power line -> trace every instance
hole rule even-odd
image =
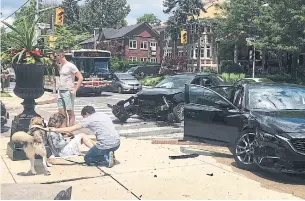
[[[2,22],[6,20],[13,15],[27,4],[30,0],[27,0],[25,3],[16,10],[10,15],[5,18],[5,19],[0,22]]]

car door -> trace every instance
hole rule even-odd
[[[234,143],[239,131],[241,123],[241,116],[242,114],[238,108],[234,106],[231,102],[213,90],[206,87],[195,85],[186,85],[185,91],[185,95],[184,120],[184,140],[197,140],[206,142],[211,143],[217,142],[217,144],[221,143],[221,145],[228,145]]]

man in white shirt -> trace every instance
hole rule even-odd
[[[64,108],[64,104],[69,117],[69,126],[73,126],[75,123],[74,104],[77,90],[78,90],[81,85],[83,80],[83,76],[82,75],[76,66],[72,63],[66,60],[65,56],[63,52],[58,52],[55,56],[58,63],[60,63],[59,74],[60,75],[59,80],[59,85],[58,91],[59,89],[58,106],[59,112],[65,115],[66,117],[66,115]],[[76,85],[74,84],[75,80],[75,77],[79,78]]]

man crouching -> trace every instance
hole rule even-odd
[[[86,106],[82,109],[81,114],[83,118],[80,123],[81,124],[76,124],[70,127],[60,128],[51,128],[51,131],[63,133],[71,133],[82,128],[88,128],[96,137],[96,145],[91,148],[86,154],[84,158],[86,165],[92,165],[106,161],[109,168],[113,167],[114,163],[114,152],[119,148],[120,144],[120,138],[110,117],[106,114],[102,112],[95,112],[95,109],[91,106]]]

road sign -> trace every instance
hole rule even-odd
[[[37,26],[41,29],[50,29],[50,24],[42,23],[37,23]]]

